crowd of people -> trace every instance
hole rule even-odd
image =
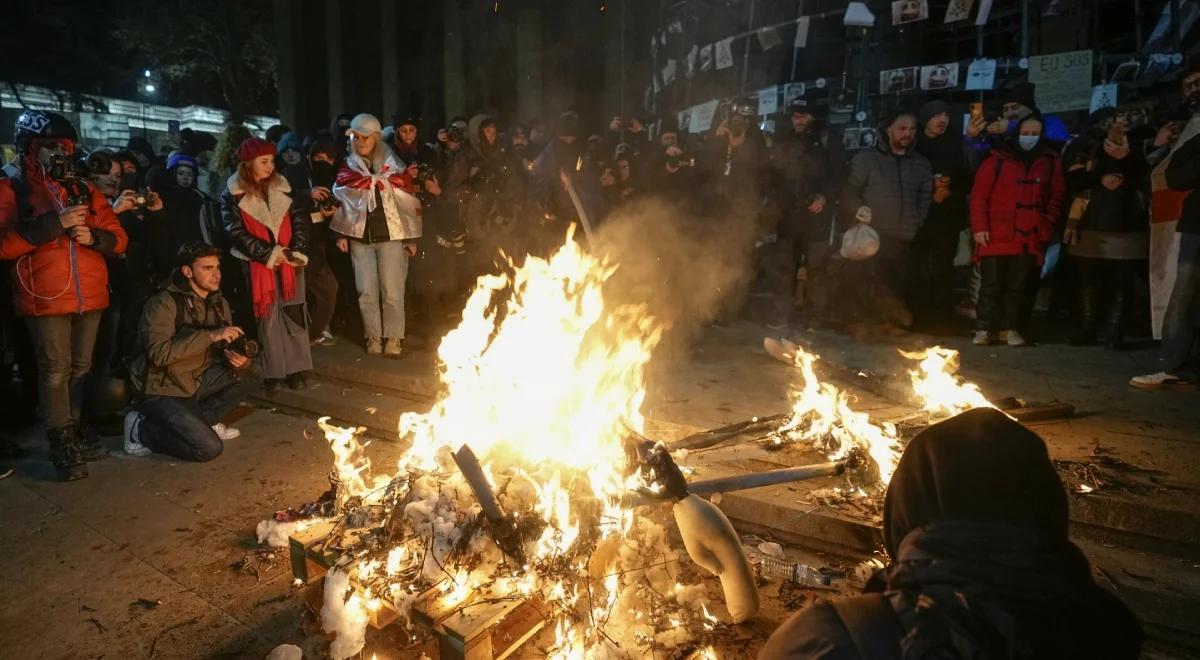
[[[269,391],[306,388],[314,347],[356,340],[370,357],[401,358],[412,315],[436,337],[457,315],[475,277],[495,269],[503,255],[546,254],[562,243],[571,225],[582,225],[581,241],[638,200],[658,199],[699,231],[742,226],[714,251],[754,255],[752,273],[728,288],[720,319],[750,309],[773,331],[824,324],[857,334],[950,328],[971,318],[974,344],[1026,345],[1040,290],[1070,319],[1070,343],[1122,348],[1130,324],[1149,326],[1149,313],[1136,313],[1135,300],[1146,300],[1150,215],[1160,203],[1179,218],[1178,271],[1162,323],[1162,371],[1130,381],[1143,388],[1190,385],[1197,379],[1195,326],[1200,252],[1200,198],[1189,194],[1200,177],[1200,67],[1181,74],[1182,107],[1135,98],[1091,113],[1072,133],[1058,116],[1039,113],[1029,82],[1007,89],[992,113],[973,103],[958,132],[951,103],[936,99],[886,115],[870,147],[829,125],[825,100],[811,95],[792,100],[774,132],[763,132],[753,98],[723,103],[709,132],[689,133],[669,113],[652,121],[620,116],[594,134],[569,110],[551,122],[504,126],[488,114],[454,118],[435,132],[412,114],[399,113],[386,126],[373,114],[338,115],[329,128],[304,137],[279,124],[257,138],[244,126],[230,125],[219,138],[187,130],[165,158],[137,137],[124,150],[81,152],[74,127],[60,114],[28,109],[16,122],[17,157],[0,180],[0,258],[9,263],[3,339],[41,416],[60,479],[84,478],[87,462],[106,455],[94,432],[109,411],[136,401],[122,424],[128,453],[159,452],[193,460],[212,459],[238,431],[219,421],[250,383]]]

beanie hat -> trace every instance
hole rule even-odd
[[[318,133],[313,139],[308,150],[308,155],[311,159],[315,154],[320,153],[326,154],[336,161],[338,157],[337,146],[332,137]]]
[[[238,147],[236,151],[236,157],[239,162],[247,162],[261,156],[267,155],[274,156],[276,153],[276,147],[272,143],[257,137],[251,137],[242,142]]]
[[[1034,83],[1026,81],[1017,84],[1001,93],[1001,99],[1002,103],[1018,103],[1028,108],[1032,109],[1036,109],[1035,93],[1036,87]]]
[[[566,111],[561,114],[558,121],[557,134],[560,137],[577,137],[579,129],[579,117],[577,113],[573,111]]]
[[[195,171],[199,171],[199,165],[197,160],[192,156],[181,151],[177,151],[168,159],[167,170],[173,170],[182,165],[190,167]]]
[[[661,118],[659,134],[674,133],[679,133],[679,125],[678,116],[674,113],[666,113]]]
[[[944,101],[939,99],[935,99],[926,102],[921,107],[919,111],[919,119],[921,124],[926,124],[936,115],[944,113],[949,114],[951,109],[950,105]]]

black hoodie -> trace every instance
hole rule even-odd
[[[789,619],[771,636],[759,659],[945,658],[1014,659],[1102,658],[1117,660],[1137,658],[1144,635],[1130,611],[1115,597],[1095,584],[1084,554],[1068,540],[1068,507],[1065,491],[1039,436],[996,410],[975,409],[928,428],[912,440],[902,456],[887,493],[884,514],[884,542],[892,561],[885,573],[886,591],[808,607]]]

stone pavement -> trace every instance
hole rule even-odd
[[[158,457],[136,459],[119,456],[94,465],[90,479],[66,485],[52,481],[42,439],[32,432],[20,441],[34,452],[0,488],[0,546],[7,559],[0,571],[0,657],[263,657],[276,643],[297,643],[316,658],[324,641],[292,590],[286,559],[257,556],[252,528],[272,511],[311,500],[323,489],[331,455],[312,419],[320,413],[369,428],[372,435],[394,441],[398,412],[426,408],[437,390],[436,369],[429,351],[411,351],[402,361],[370,360],[353,346],[318,348],[312,389],[257,399],[258,410],[236,423],[244,432],[217,461],[203,465],[181,464]],[[1097,443],[1115,457],[1153,472],[1154,488],[1073,496],[1074,536],[1099,568],[1099,576],[1137,610],[1154,641],[1146,657],[1181,657],[1200,649],[1200,504],[1197,500],[1200,414],[1195,393],[1143,393],[1125,387],[1128,375],[1150,369],[1151,353],[1108,354],[1098,349],[1034,348],[981,350],[953,341],[944,343],[963,350],[963,373],[994,399],[1015,394],[1036,402],[1057,398],[1079,406],[1080,417],[1036,426],[1055,458],[1087,460]],[[699,430],[787,410],[787,391],[799,374],[762,354],[760,328],[742,324],[709,329],[690,354],[653,366],[645,408],[648,436],[669,440]],[[858,556],[873,549],[878,534],[868,513],[814,505],[806,498],[815,486],[845,484],[832,479],[724,495],[719,502],[740,528],[839,557]],[[890,343],[861,344],[833,334],[809,333],[800,338],[822,356],[818,371],[857,394],[856,408],[886,418],[906,415],[903,363]],[[689,455],[699,478],[746,470],[821,461],[822,457],[800,447],[770,454],[747,444]],[[377,464],[390,464],[404,447],[399,442],[375,441],[367,450]],[[368,651],[395,659],[396,631],[370,635]],[[785,612],[770,598],[767,612],[753,627],[759,633],[768,631]],[[234,568],[248,558],[255,570]],[[932,340],[913,337],[914,348]]]

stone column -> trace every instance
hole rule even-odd
[[[543,115],[542,39],[542,11],[535,7],[522,7],[518,16],[516,43],[516,65],[517,121],[525,122]]]
[[[325,0],[324,9],[327,72],[329,95],[329,118],[346,111],[345,84],[343,72],[344,60],[342,20],[342,13],[341,3],[336,0]]]
[[[444,101],[447,120],[453,116],[467,111],[465,89],[463,53],[463,37],[461,13],[458,0],[442,0],[444,36],[443,49],[444,75]]]
[[[383,115],[379,118],[385,126],[389,124],[394,114],[401,110],[400,87],[400,56],[397,36],[398,26],[396,0],[380,0],[380,54],[382,59],[381,66],[381,90]]]
[[[295,27],[295,16],[292,3],[288,0],[273,0],[275,58],[276,63],[278,99],[281,121],[290,126],[297,127],[297,115],[296,44],[294,39]]]

